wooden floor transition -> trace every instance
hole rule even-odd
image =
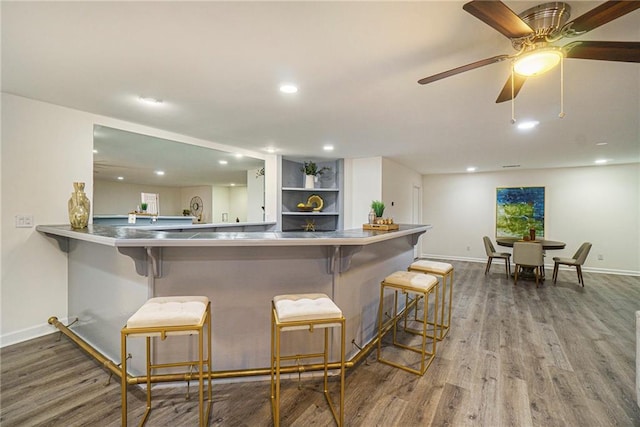
[[[557,287],[549,279],[538,289],[533,282],[519,281],[517,287],[506,277],[502,265],[494,265],[488,275],[483,274],[484,264],[452,261],[455,267],[454,307],[451,332],[439,346],[437,358],[424,376],[419,377],[377,362],[374,350],[362,364],[347,371],[346,388],[346,426],[640,426],[640,410],[635,401],[635,311],[640,309],[640,277],[585,273],[585,288],[578,285],[575,271],[560,271]],[[106,371],[69,340],[57,333],[1,349],[0,423],[3,427],[22,426],[118,426],[120,422],[120,394],[118,378],[113,378],[108,386]],[[210,426],[272,426],[268,381],[214,384],[215,393]],[[295,380],[284,381],[281,410],[283,426],[331,426],[333,421],[322,395],[319,380],[309,379],[303,381],[299,391]],[[188,426],[197,424],[197,401],[184,401],[184,386],[176,384],[156,390],[156,405],[147,426]],[[130,386],[130,423],[143,413],[144,393]]]

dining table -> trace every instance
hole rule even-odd
[[[566,245],[566,242],[545,239],[525,240],[520,237],[496,237],[496,242],[499,246],[508,247],[513,247],[515,242],[521,242],[525,241],[533,243],[538,243],[542,245],[543,251],[550,250],[557,250],[564,249]],[[531,280],[535,280],[535,274],[532,267],[523,267],[523,271],[519,278]],[[545,280],[544,273],[544,266],[541,280]]]
[[[536,239],[534,240],[526,240],[529,242],[536,243],[540,243],[544,250],[556,250],[565,249],[566,243],[561,241],[557,241],[544,239]],[[496,243],[500,246],[509,247],[513,247],[514,243],[520,241],[526,241],[520,237],[500,237],[496,239]]]

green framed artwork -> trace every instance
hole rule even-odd
[[[545,187],[507,187],[507,188],[496,188],[496,237],[520,237],[529,236],[531,229],[535,229],[536,238],[544,238],[545,210]]]

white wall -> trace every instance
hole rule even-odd
[[[265,179],[264,175],[258,175],[259,170],[257,169],[247,171],[247,216],[246,221],[251,222],[259,222],[263,221],[264,215],[264,208],[263,210],[264,203]]]
[[[382,199],[382,157],[370,157],[368,158],[345,159],[344,164],[344,229],[359,228],[367,222],[372,200],[378,200]]]
[[[20,341],[25,337],[41,334],[48,331],[47,320],[50,316],[58,316],[61,320],[67,317],[67,267],[66,254],[59,250],[55,242],[42,236],[32,228],[15,228],[15,215],[32,215],[36,224],[68,223],[67,202],[73,189],[72,181],[84,181],[87,195],[92,194],[93,119],[91,115],[2,93],[2,212],[1,216],[2,232],[1,314],[2,344]]]
[[[385,204],[384,218],[393,218],[395,223],[412,224],[413,191],[415,187],[421,188],[422,184],[422,177],[419,173],[388,159],[384,158],[382,164],[383,169],[382,194],[382,200]]]
[[[240,153],[264,160],[267,167],[265,176],[267,192],[264,207],[272,221],[276,216],[277,208],[276,201],[277,165],[276,156],[244,150],[115,119],[70,109],[8,94],[1,93],[1,174],[0,233],[1,237],[0,328],[0,347],[52,331],[46,321],[52,315],[64,321],[67,315],[67,256],[58,247],[55,241],[40,234],[33,228],[15,228],[15,215],[33,215],[35,224],[68,224],[67,202],[73,190],[72,183],[79,180],[86,183],[85,190],[89,198],[93,200],[93,126],[97,124],[190,144]]]
[[[181,189],[177,187],[155,186],[110,181],[96,180],[94,183],[92,215],[110,214],[123,215],[135,210],[141,203],[141,192],[159,194],[159,201],[160,215],[178,216],[182,215],[183,206],[181,199]],[[187,204],[184,208],[188,208]]]
[[[421,242],[421,256],[486,260],[482,240],[484,234],[495,240],[495,210],[496,187],[544,186],[546,199],[545,228],[545,238],[563,241],[568,244],[563,251],[553,251],[552,256],[571,256],[582,242],[589,241],[594,245],[585,264],[585,270],[640,274],[640,164],[553,169],[513,171],[489,173],[428,175],[423,177],[424,196],[423,207],[423,219],[434,227]],[[603,260],[598,260],[598,255],[602,255]]]
[[[243,186],[229,187],[229,222],[233,222],[237,219],[241,222],[247,222],[247,187]]]

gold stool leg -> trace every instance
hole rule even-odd
[[[126,341],[127,335],[123,332],[121,332],[121,423],[122,427],[127,427],[127,369],[126,371],[127,363],[126,352],[127,350],[126,345]]]
[[[383,321],[384,299],[384,282],[382,282],[380,290],[379,308],[378,319],[378,332],[377,355],[377,359],[380,359],[381,355],[381,345],[383,334]]]
[[[148,417],[151,410],[151,399],[152,401],[151,390],[151,339],[148,335],[145,339],[146,339],[146,382],[147,388],[146,405],[146,409],[141,422],[140,421],[140,425],[144,425]]]
[[[204,414],[205,410],[204,405],[204,388],[203,390],[204,382],[204,335],[203,337],[204,331],[201,329],[199,329],[198,334],[198,354],[199,390],[198,396],[199,402],[199,423],[200,427],[204,427],[205,425]]]
[[[280,372],[281,368],[280,351],[280,335],[281,331],[278,325],[274,324],[274,328],[273,333],[275,336],[274,344],[275,346],[275,352],[274,359],[271,364],[275,363],[275,386],[274,384],[275,390],[274,395],[272,399],[274,422],[274,426],[278,427],[280,419],[279,417],[280,397]]]
[[[344,426],[344,409],[345,387],[345,347],[346,333],[345,328],[346,324],[344,318],[341,323],[341,368],[340,391],[340,426]]]
[[[206,421],[207,425],[210,417],[210,413],[212,404],[212,381],[211,377],[212,365],[212,342],[211,322],[212,324],[211,315],[211,309],[210,304],[208,308],[207,319],[207,341],[208,345],[207,354],[207,365],[208,387],[208,400],[206,412]]]

